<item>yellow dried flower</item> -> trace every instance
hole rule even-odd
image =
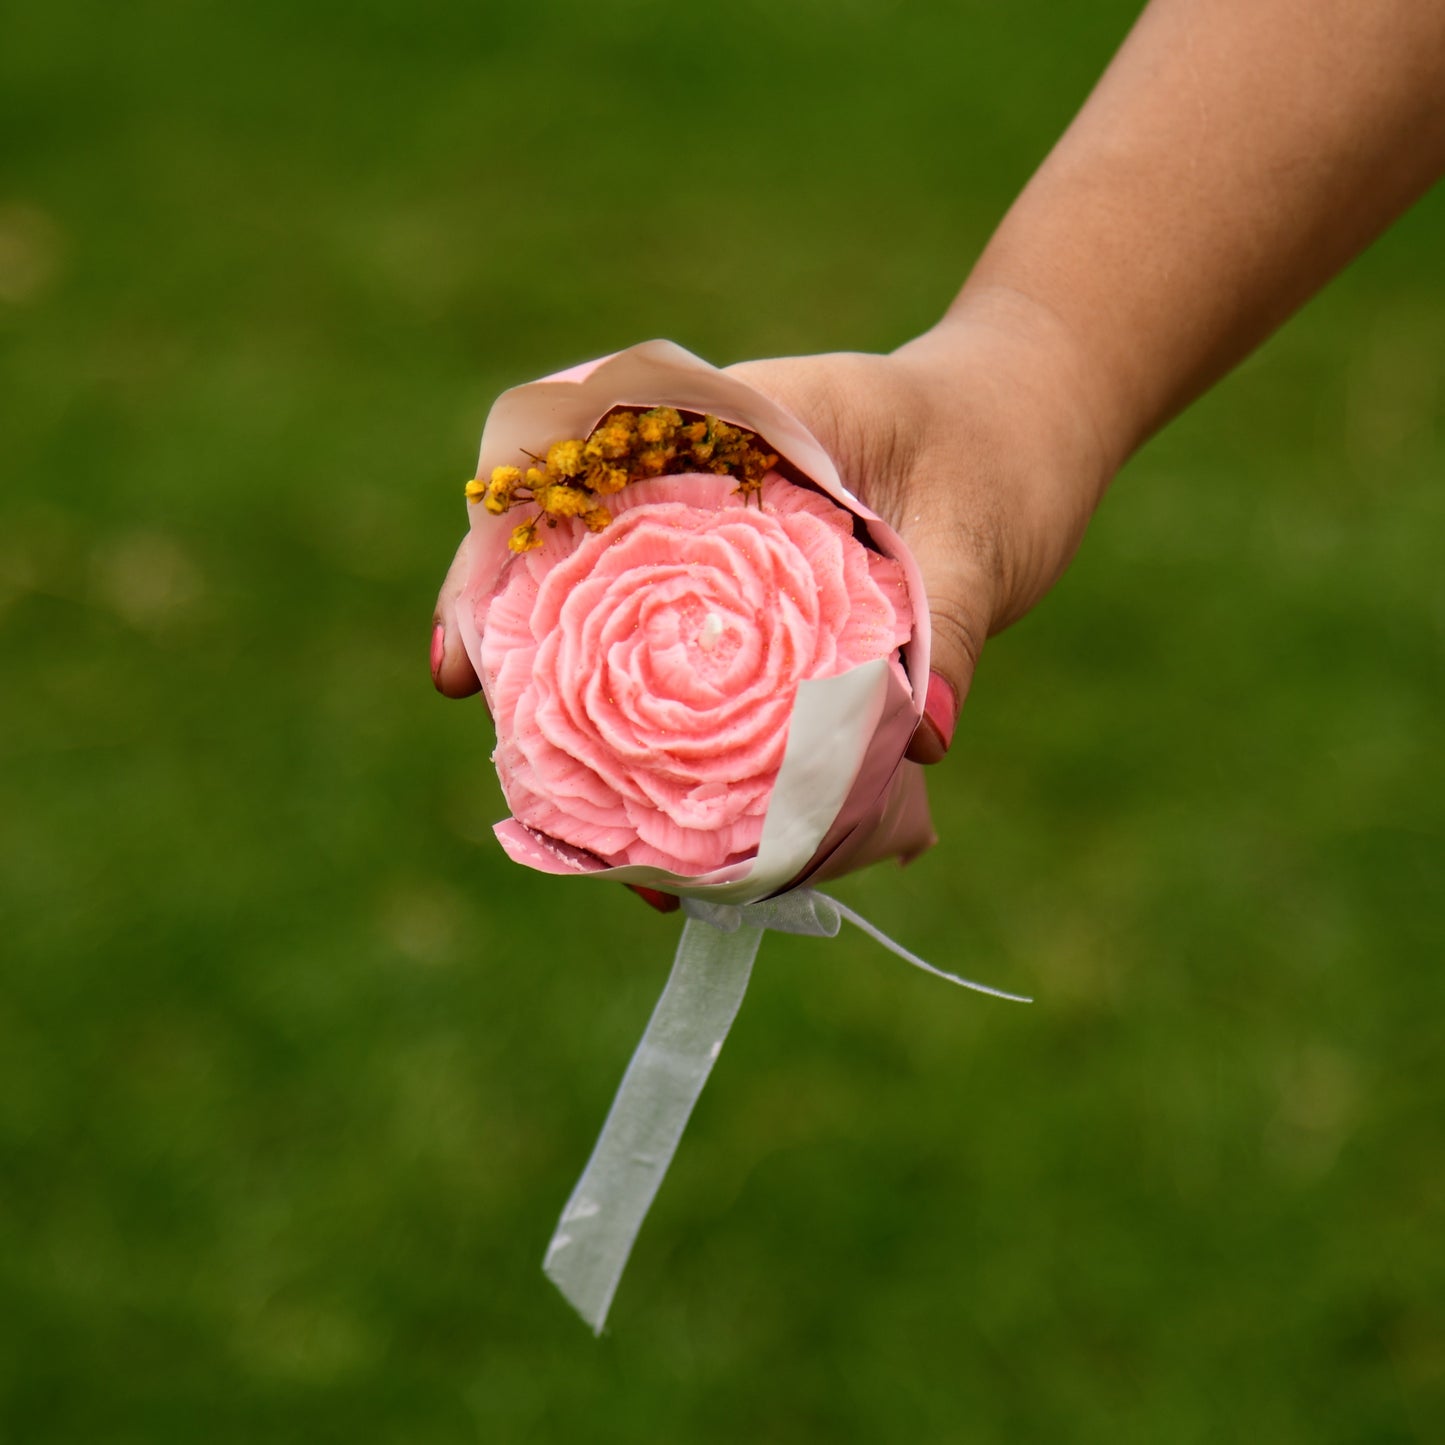
[[[777,465],[778,455],[749,449],[742,458],[741,469],[744,480],[749,483],[755,483],[760,486],[765,475]]]
[[[513,552],[526,552],[542,545],[541,522],[554,529],[559,519],[576,517],[595,533],[609,526],[613,517],[599,499],[620,493],[630,482],[672,473],[696,471],[733,475],[746,502],[757,495],[760,507],[763,478],[779,459],[765,450],[755,434],[710,415],[688,421],[674,407],[662,406],[639,413],[619,408],[605,415],[585,440],[572,438],[554,442],[524,473],[516,466],[494,468],[489,484],[467,483],[469,501],[483,500],[488,510],[499,515],[524,502],[535,502],[540,512],[514,529],[508,543]]]
[[[644,443],[650,445],[669,442],[682,423],[682,418],[676,410],[670,407],[658,407],[643,413],[637,420],[637,434]]]
[[[662,475],[668,470],[668,465],[676,455],[676,447],[667,444],[641,448],[636,457],[636,469],[645,477],[654,477]]]
[[[694,460],[704,459],[711,454],[712,443],[710,419],[689,424],[679,429],[677,436],[679,444],[685,447]]]
[[[484,502],[487,510],[495,515],[503,515],[514,503],[514,490],[521,480],[521,470],[514,466],[500,466],[493,469],[490,480],[485,489]]]
[[[589,461],[617,461],[627,456],[633,445],[636,435],[637,419],[633,412],[615,412],[605,418],[594,430],[584,446],[584,453]]]
[[[475,503],[483,499],[488,489],[488,484],[478,478],[468,479],[465,485],[465,495],[468,503]]]
[[[547,450],[546,461],[547,471],[553,479],[568,479],[581,474],[585,468],[584,443],[579,440],[564,440],[554,444]]]
[[[556,483],[545,487],[536,493],[534,499],[549,517],[565,517],[582,516],[595,505],[595,499],[583,489],[560,483]]]
[[[586,484],[591,491],[602,496],[611,495],[621,491],[628,483],[630,479],[628,471],[624,467],[608,465],[600,462],[594,462],[589,466],[586,476]]]
[[[522,553],[542,546],[543,539],[537,531],[537,517],[519,525],[511,533],[508,544],[510,550],[515,553]]]

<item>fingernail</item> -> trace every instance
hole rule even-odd
[[[445,629],[443,624],[437,623],[434,628],[431,641],[430,652],[430,668],[434,685],[440,687],[440,672],[443,661],[445,649]]]
[[[958,694],[951,684],[938,672],[934,671],[930,675],[924,710],[924,721],[935,733],[944,751],[950,747],[956,726],[959,710]]]
[[[626,884],[627,888],[660,913],[669,913],[680,908],[680,900],[675,896],[640,885]]]

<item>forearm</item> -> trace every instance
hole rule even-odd
[[[1109,469],[1241,359],[1429,187],[1445,166],[1445,4],[1440,0],[1153,0],[1076,120],[1006,216],[945,321],[1010,318],[1064,344],[1066,379],[1090,410]]]
[[[912,756],[927,762],[941,757],[984,639],[1033,607],[1065,568],[1111,475],[1144,439],[1238,361],[1427,188],[1445,165],[1445,0],[1153,0],[1083,110],[1007,215],[946,318],[889,357],[849,354],[751,362],[733,370],[809,425],[855,491],[897,528],[917,560],[930,601],[935,687]],[[439,598],[432,664],[438,688],[459,697],[478,686],[451,622],[465,571],[463,551]]]

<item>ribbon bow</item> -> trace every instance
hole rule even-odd
[[[663,1179],[685,1127],[744,997],[756,953],[765,931],[834,937],[846,919],[910,964],[957,985],[1008,1000],[1032,1001],[940,970],[905,949],[844,904],[813,889],[802,888],[747,905],[715,904],[692,898],[681,900],[687,917],[670,976],[623,1080],[589,1161],[564,1210],[545,1257],[543,1269],[596,1334],[600,1334],[637,1233]]]

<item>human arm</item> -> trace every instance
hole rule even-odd
[[[1417,197],[1445,167],[1445,6],[1434,0],[1153,0],[1076,119],[1008,213],[946,317],[926,334],[888,356],[835,355],[750,363],[736,370],[797,414],[831,451],[850,486],[893,522],[918,557],[932,606],[938,686],[913,751],[923,761],[941,757],[984,639],[1026,612],[1062,573],[1113,473],[1151,433],[1241,359]],[[477,688],[449,619],[457,582],[449,580],[441,595],[438,687],[455,696]]]

